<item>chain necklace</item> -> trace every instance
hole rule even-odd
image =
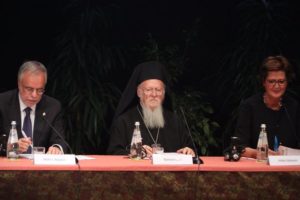
[[[137,105],[137,109],[139,113],[139,114],[143,120],[146,128],[150,136],[154,143],[155,144],[157,144],[158,139],[160,131],[160,128],[158,128],[156,136],[156,139],[154,140],[153,136],[149,129],[148,128],[145,123],[145,121],[140,110],[138,106]]]

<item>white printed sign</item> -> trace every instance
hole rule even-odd
[[[192,165],[193,163],[192,155],[181,154],[177,153],[162,153],[160,154],[152,154],[152,164],[155,165]]]
[[[75,155],[73,154],[34,154],[34,164],[37,165],[75,165],[76,163],[75,159]]]
[[[298,155],[285,155],[283,156],[270,156],[268,157],[270,166],[282,166],[299,165],[300,167],[300,156]]]

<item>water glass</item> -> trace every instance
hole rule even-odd
[[[45,154],[45,147],[33,147],[33,153],[36,154]]]
[[[160,154],[164,153],[164,148],[159,144],[153,144],[151,145],[152,149],[152,153],[155,154]]]

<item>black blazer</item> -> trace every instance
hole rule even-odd
[[[47,113],[45,117],[51,125],[53,125],[60,134],[64,137],[64,125],[61,114],[61,105],[59,101],[53,98],[44,94],[40,101],[36,106],[34,127],[33,132],[33,146],[42,146],[47,149],[54,144],[58,144],[61,145],[65,153],[67,149],[65,144],[61,138],[52,130],[43,118],[43,112]],[[22,138],[23,136],[21,132],[21,120],[20,105],[18,95],[18,89],[14,89],[0,94],[0,134],[6,133],[8,137],[11,126],[11,121],[16,121],[17,125],[18,137]]]

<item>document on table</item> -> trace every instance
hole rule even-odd
[[[96,158],[94,158],[89,156],[81,155],[75,155],[75,157],[79,160],[91,160]],[[20,154],[20,157],[27,158],[27,159],[31,159],[32,161],[33,157],[33,154]]]
[[[284,146],[280,145],[278,151],[279,151],[281,155],[300,155],[300,149],[289,148],[289,147]]]
[[[79,160],[92,160],[96,158],[94,158],[89,156],[81,155],[76,155],[76,158]]]
[[[33,154],[19,154],[20,157],[30,159],[32,160],[33,158]]]

